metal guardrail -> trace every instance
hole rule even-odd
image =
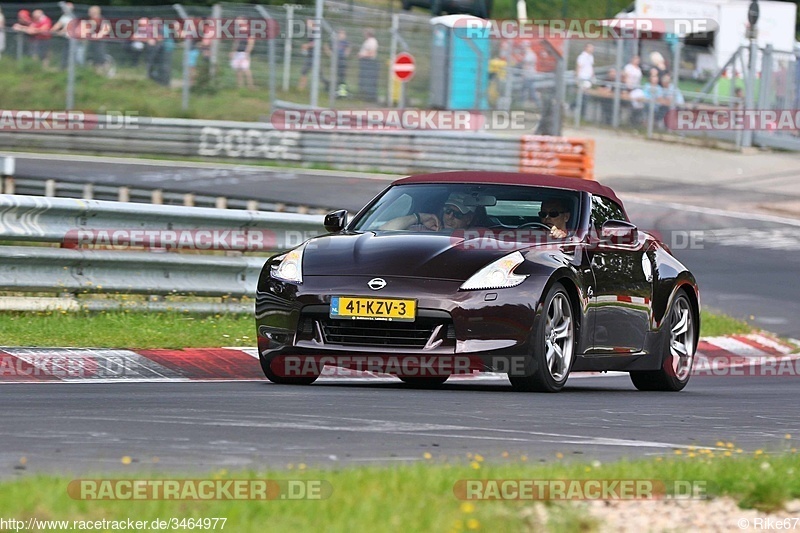
[[[309,206],[270,201],[264,201],[226,196],[215,196],[158,189],[150,189],[110,184],[106,185],[88,182],[60,181],[52,178],[24,177],[15,177],[9,174],[3,180],[0,194],[16,194],[20,195],[104,200],[109,201],[207,207],[222,209],[233,209],[310,214],[324,214],[326,210]],[[14,157],[1,158],[8,160]]]
[[[0,131],[0,148],[114,154],[147,154],[189,157],[201,156],[239,160],[254,159],[308,165],[326,165],[334,168],[360,170],[378,170],[401,173],[450,169],[519,170],[519,136],[505,136],[475,131],[294,131],[280,130],[266,123],[136,117],[117,127],[91,129],[95,124],[87,124],[86,129],[35,131]]]
[[[275,233],[293,231],[322,231],[322,217],[311,215],[235,210],[224,210],[212,208],[156,205],[73,199],[10,195],[0,195],[0,239],[42,242],[63,242],[70,232],[82,230],[209,230],[268,231]],[[182,248],[179,242],[173,247]],[[210,250],[227,249],[211,247]],[[242,247],[237,249],[247,250],[252,248]]]
[[[12,292],[87,293],[110,293],[164,295],[227,296],[239,298],[254,295],[259,272],[265,260],[264,256],[247,256],[245,252],[278,250],[296,246],[310,236],[324,232],[321,217],[310,215],[214,209],[210,208],[138,204],[89,200],[0,195],[0,241],[50,244],[59,242],[63,247],[0,245],[0,290]],[[217,251],[216,255],[196,253],[174,253],[169,250],[188,250],[195,252]],[[82,238],[95,248],[80,247]],[[220,250],[237,255],[223,255]]]

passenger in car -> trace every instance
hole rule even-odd
[[[476,207],[466,205],[467,195],[462,193],[451,193],[443,205],[441,220],[436,214],[430,213],[417,212],[390,220],[380,228],[386,230],[396,230],[409,229],[435,231],[462,229],[469,227],[475,218],[476,212]]]

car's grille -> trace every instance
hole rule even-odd
[[[383,347],[421,349],[434,343],[438,346],[443,343],[454,344],[455,334],[451,319],[419,317],[413,322],[369,320],[338,320],[322,315],[304,315],[301,319],[298,329],[300,335],[311,333],[315,321],[320,329],[324,344],[346,346]]]

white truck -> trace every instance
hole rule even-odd
[[[629,18],[688,19],[709,19],[715,21],[718,27],[708,48],[708,52],[698,54],[696,71],[716,71],[724,66],[739,47],[748,45],[749,41],[747,37],[749,0],[635,0],[635,4],[622,15]],[[757,40],[759,48],[771,44],[776,51],[793,52],[795,47],[797,5],[792,2],[762,0],[758,2],[760,14],[757,24],[758,35]]]

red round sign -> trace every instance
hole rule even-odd
[[[406,53],[402,53],[396,56],[394,63],[392,66],[392,71],[397,78],[401,81],[408,81],[413,77],[415,70],[415,61],[413,55]]]

